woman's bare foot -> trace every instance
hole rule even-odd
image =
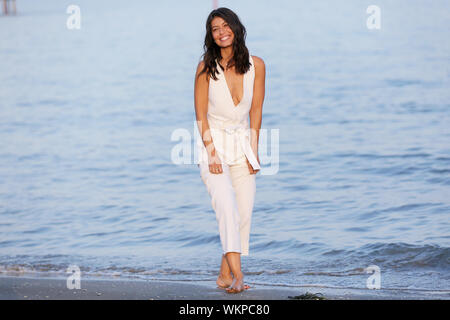
[[[246,285],[244,285],[243,281],[243,277],[241,274],[241,276],[234,278],[232,283],[230,287],[226,288],[227,293],[239,293],[250,288],[250,286]]]
[[[224,289],[228,288],[232,283],[233,282],[233,278],[231,275],[225,276],[219,274],[218,279],[217,277],[216,284],[217,284],[219,288]]]

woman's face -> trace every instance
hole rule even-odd
[[[219,47],[227,47],[231,45],[232,45],[234,38],[234,34],[233,32],[226,21],[220,17],[216,17],[212,20],[211,24],[212,36],[216,43]]]

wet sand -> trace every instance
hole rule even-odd
[[[66,278],[37,278],[17,276],[1,276],[0,281],[0,300],[135,300],[290,300],[289,296],[297,296],[307,293],[321,293],[326,299],[335,300],[377,300],[381,299],[390,300],[405,299],[410,300],[439,299],[450,299],[450,292],[426,292],[422,291],[382,289],[377,290],[361,289],[341,289],[310,287],[295,288],[274,286],[254,285],[249,290],[236,294],[228,294],[223,290],[216,287],[215,282],[203,281],[197,283],[148,280],[98,279],[82,279],[80,283],[80,289],[67,289]]]

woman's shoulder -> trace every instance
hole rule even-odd
[[[196,74],[197,72],[197,74],[201,72],[204,69],[205,63],[203,60],[200,60],[197,66]]]
[[[251,56],[254,62],[255,66],[255,68],[261,68],[265,67],[265,65],[264,60],[260,57],[253,55]]]
[[[255,71],[261,70],[265,70],[265,64],[264,60],[260,57],[254,55],[250,56],[252,57],[254,63]]]
[[[205,68],[205,62],[202,60],[198,63],[196,71],[196,77],[204,76],[203,77],[204,79],[209,82],[209,74],[205,71],[207,71]]]

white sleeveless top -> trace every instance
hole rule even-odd
[[[218,155],[222,162],[231,165],[244,162],[246,156],[254,169],[260,169],[257,159],[251,147],[250,141],[249,114],[252,102],[255,73],[254,64],[251,55],[248,56],[251,64],[250,69],[244,74],[243,83],[243,95],[242,99],[237,106],[235,106],[223,72],[216,58],[216,62],[218,73],[218,80],[215,80],[210,77],[209,84],[207,117],[214,146]],[[209,163],[206,149],[201,138],[197,142],[199,162]]]

